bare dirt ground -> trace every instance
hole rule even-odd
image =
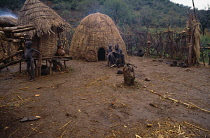
[[[210,137],[210,67],[191,67],[187,68],[175,67],[171,67],[167,64],[168,60],[164,59],[158,59],[134,57],[128,57],[125,61],[136,65],[135,72],[136,75],[135,86],[125,86],[123,83],[123,75],[116,74],[118,70],[123,68],[109,68],[106,61],[96,62],[88,62],[73,60],[67,62],[68,70],[61,72],[55,72],[51,75],[38,77],[34,82],[27,81],[26,72],[18,73],[18,65],[10,67],[9,73],[5,69],[0,72],[0,137],[3,138],[9,137],[14,138],[21,137],[44,138],[52,138],[57,137],[72,138],[76,137],[107,138],[123,137],[128,138],[146,138],[150,137],[154,138],[197,137]],[[33,121],[19,122],[24,117],[29,117],[32,116],[40,116],[41,119]],[[144,81],[146,77],[151,81]]]

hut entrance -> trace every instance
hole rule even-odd
[[[105,49],[104,48],[100,48],[98,51],[98,60],[101,61],[105,60]]]

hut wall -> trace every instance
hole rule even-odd
[[[57,48],[57,36],[56,34],[52,34],[50,35],[43,35],[41,40],[42,50],[43,57],[48,56],[52,56],[56,54]]]
[[[41,38],[37,36],[35,38],[33,41],[33,45],[35,49],[42,51],[42,55],[43,57],[47,57],[54,56],[57,50],[57,35],[55,34],[49,34],[51,35],[45,34],[47,35],[42,35]]]

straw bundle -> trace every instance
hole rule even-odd
[[[193,24],[194,34],[194,40],[195,38],[194,47],[193,46],[195,53],[197,61],[199,61],[200,55],[200,31],[201,33],[200,28],[200,23],[196,22]]]
[[[30,36],[34,36],[36,34],[39,36],[46,34],[55,34],[55,31],[53,30],[53,26],[55,28],[59,28],[63,31],[66,27],[70,27],[70,25],[66,22],[53,10],[49,7],[44,4],[45,3],[38,1],[40,0],[26,0],[19,14],[18,23],[18,25],[23,25],[32,24],[36,29],[37,30],[30,31],[29,34]]]
[[[201,33],[200,28],[200,24],[195,17],[191,15],[187,23],[188,33],[190,36],[189,51],[188,60],[188,64],[193,65],[199,63],[200,53],[200,31]]]
[[[124,42],[119,32],[112,19],[108,16],[104,14],[98,13],[94,13],[96,14],[91,14],[84,18],[81,22],[79,26],[77,27],[72,39],[70,50],[70,54],[75,60],[75,58],[88,59],[88,61],[98,61],[98,50],[102,48],[106,51],[108,49],[108,45],[111,44],[114,46],[115,44],[119,44],[120,47],[123,51],[125,55],[126,53],[126,47]]]

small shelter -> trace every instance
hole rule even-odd
[[[34,48],[38,49],[41,53],[43,57],[49,56],[53,56],[56,52],[59,35],[62,31],[71,26],[63,19],[53,10],[42,2],[38,0],[26,0],[23,7],[22,8],[19,13],[18,21],[18,25],[32,25],[37,29],[27,32],[27,33],[32,39]]]
[[[63,19],[53,10],[42,2],[38,0],[26,0],[22,8],[19,13],[18,21],[18,25],[31,25],[35,27],[37,29],[27,32],[26,34],[30,36],[32,38],[33,46],[36,49],[40,51],[38,58],[38,62],[37,64],[36,71],[40,76],[41,74],[41,61],[44,59],[51,58],[55,55],[58,48],[58,42],[60,33],[66,29],[70,27],[70,25]]]
[[[88,61],[92,61],[105,60],[105,55],[109,45],[111,44],[113,46],[117,44],[118,44],[121,49],[122,49],[124,54],[126,54],[126,47],[124,42],[115,24],[112,19],[108,16],[104,14],[99,13],[95,13],[89,15],[82,20],[78,27],[77,27],[72,39],[70,49],[70,56],[74,59],[85,59]]]

